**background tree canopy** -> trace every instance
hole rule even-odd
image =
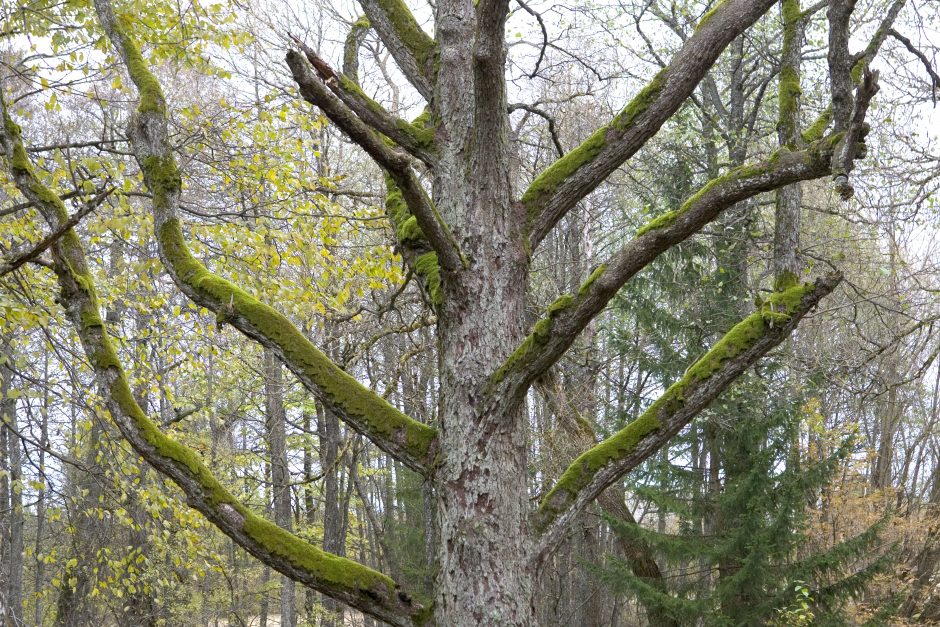
[[[940,5],[929,0],[630,0],[569,5],[531,0],[165,2],[159,0],[17,0],[0,8],[0,606],[8,625],[696,625],[940,624],[940,365],[938,244]]]

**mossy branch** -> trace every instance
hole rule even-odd
[[[130,139],[147,184],[153,195],[152,207],[161,257],[168,271],[181,290],[197,303],[208,308],[246,335],[272,350],[299,379],[329,409],[384,450],[418,472],[427,473],[435,454],[436,430],[401,413],[380,396],[361,384],[326,357],[282,314],[228,281],[210,272],[188,249],[178,215],[181,176],[167,138],[165,111],[139,108],[131,125]],[[106,31],[123,59],[140,59],[139,49],[121,31],[108,0],[96,0],[95,4]],[[160,84],[142,61],[127,66],[131,78],[136,85]]]
[[[386,213],[395,232],[398,248],[406,263],[421,280],[424,289],[429,298],[432,308],[437,309],[444,299],[440,269],[436,252],[430,250],[423,233],[415,217],[411,214],[399,188],[395,184],[391,177],[385,174],[387,192],[385,203]]]
[[[609,124],[599,129],[580,145],[555,162],[535,178],[521,198],[527,210],[530,249],[534,250],[545,236],[566,213],[642,147],[677,110],[693,91],[727,45],[770,9],[775,0],[722,0],[706,17],[672,60]]]
[[[136,402],[117,354],[103,323],[92,276],[77,234],[70,228],[51,245],[53,265],[61,291],[60,300],[79,337],[111,416],[124,437],[148,463],[170,478],[181,488],[190,504],[237,543],[260,560],[290,578],[394,625],[409,626],[419,624],[428,610],[399,592],[397,584],[387,576],[350,560],[325,552],[252,512],[226,490],[194,451],[163,433],[145,414]],[[53,230],[70,223],[63,201],[40,180],[27,157],[18,128],[11,120],[0,95],[0,113],[3,119],[0,141],[16,186],[38,209]]]
[[[358,118],[372,129],[385,136],[410,154],[429,166],[433,166],[436,162],[435,155],[434,138],[436,127],[431,125],[417,126],[392,115],[381,105],[365,94],[355,79],[337,72],[311,48],[295,37],[295,42],[323,82]],[[339,126],[341,121],[335,121]]]
[[[344,43],[342,73],[355,84],[359,84],[359,50],[372,27],[370,22],[367,17],[362,16],[353,23]]]
[[[432,99],[438,66],[438,47],[435,41],[424,32],[403,0],[360,0],[360,4],[371,24],[408,80],[429,103]]]
[[[389,175],[394,181],[430,245],[437,254],[442,265],[449,269],[464,268],[467,263],[454,238],[415,174],[408,157],[389,145],[363,121],[311,71],[312,67],[305,56],[294,50],[287,52],[286,59],[303,98],[320,109],[345,133],[371,156]]]
[[[733,382],[737,377],[790,334],[804,316],[838,285],[842,275],[834,274],[771,295],[757,311],[740,322],[689,368],[681,379],[667,389],[662,396],[639,417],[617,433],[580,455],[561,476],[553,488],[542,500],[535,524],[543,532],[532,555],[531,562],[538,565],[558,543],[577,514],[606,488],[658,450]]]
[[[764,161],[736,168],[710,181],[678,208],[655,218],[638,230],[636,237],[611,257],[592,274],[576,294],[564,295],[553,303],[525,339],[496,371],[490,381],[490,391],[494,398],[504,398],[506,403],[519,402],[533,381],[555,363],[580,333],[628,280],[667,249],[693,235],[718,216],[727,207],[763,192],[774,190],[791,183],[822,177],[829,173],[836,145],[843,136],[839,134],[815,142],[802,151],[796,152],[783,148]]]

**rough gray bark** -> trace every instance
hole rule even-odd
[[[779,85],[778,142],[780,147],[795,147],[801,144],[800,115],[802,41],[805,27],[799,0],[781,0],[781,9],[784,25],[784,32]],[[802,273],[803,268],[798,256],[802,187],[798,182],[781,188],[777,192],[775,212],[774,251],[774,275],[777,285],[781,287],[796,280]]]
[[[338,456],[339,444],[339,422],[335,415],[322,408],[317,417],[317,430],[320,446],[319,456],[323,478],[323,549],[335,555],[345,555],[345,535],[343,527],[339,485],[340,469]],[[334,627],[343,624],[343,606],[325,594],[322,601],[324,608],[332,615],[321,619],[321,627]]]

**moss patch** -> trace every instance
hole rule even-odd
[[[582,166],[594,160],[607,144],[608,133],[612,132],[621,133],[630,128],[638,116],[646,110],[655,99],[665,84],[666,73],[664,69],[653,78],[609,124],[600,128],[578,146],[550,165],[533,181],[522,197],[522,201],[529,206],[529,221],[531,226],[538,214],[539,204],[547,197],[554,193],[563,182]]]
[[[802,138],[804,142],[809,143],[815,142],[822,138],[832,121],[832,111],[831,106],[824,110],[813,124],[802,133]]]
[[[165,98],[159,82],[149,69],[143,58],[139,48],[133,40],[121,28],[119,34],[124,51],[127,70],[130,77],[138,89],[140,98],[137,110],[141,113],[156,113],[164,115],[166,111]]]
[[[395,590],[395,583],[391,578],[350,560],[327,553],[263,518],[249,512],[244,515],[244,532],[271,552],[288,561],[297,568],[312,574],[316,578],[335,587],[355,593],[362,591],[386,598]]]
[[[432,302],[435,306],[439,306],[443,301],[442,285],[437,253],[435,252],[428,252],[417,257],[414,264],[415,272],[425,280],[427,289]]]
[[[561,184],[565,180],[581,166],[594,160],[605,146],[609,126],[604,126],[596,131],[576,148],[570,151],[546,168],[530,185],[522,197],[522,201],[528,205],[533,205],[554,192]],[[537,211],[534,215],[530,215],[530,225],[537,215]]]
[[[436,64],[437,46],[433,40],[421,29],[408,7],[402,0],[379,0],[378,4],[387,17],[398,37],[415,58],[420,68],[431,75]]]
[[[495,372],[492,376],[489,383],[490,386],[496,385],[504,379],[507,373],[521,361],[526,359],[533,351],[545,345],[550,338],[554,320],[563,312],[587,297],[591,286],[606,270],[606,264],[602,264],[596,268],[579,288],[577,295],[565,294],[561,296],[548,306],[545,314],[534,326],[532,331],[523,341],[520,345]]]
[[[425,239],[424,234],[417,222],[417,218],[411,214],[405,221],[400,224],[396,230],[397,239],[402,243],[411,243]]]

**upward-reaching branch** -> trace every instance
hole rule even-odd
[[[252,512],[223,487],[194,451],[165,435],[144,413],[135,399],[101,317],[93,280],[81,245],[74,231],[70,228],[52,244],[53,267],[61,290],[61,301],[79,337],[111,416],[125,438],[148,463],[170,478],[183,490],[188,502],[234,541],[260,560],[290,578],[392,624],[407,627],[422,623],[427,610],[399,591],[397,585],[391,578],[355,562],[323,551]],[[24,150],[19,129],[10,119],[0,94],[0,151],[5,156],[17,187],[38,209],[55,231],[69,224],[69,217],[61,199],[38,178]]]
[[[643,146],[678,109],[695,88],[728,44],[769,10],[775,0],[724,0],[704,17],[693,35],[687,40],[668,66],[659,73],[609,124],[598,130],[579,146],[551,165],[536,178],[522,197],[529,216],[529,242],[533,250],[563,215]]]
[[[293,39],[323,82],[364,124],[392,140],[396,144],[429,166],[433,166],[435,159],[433,155],[433,129],[418,128],[407,122],[390,114],[379,104],[366,95],[355,80],[343,74],[338,73],[312,49],[297,38]],[[365,139],[369,141],[364,147],[377,161],[381,159],[393,161],[392,150],[376,141],[380,139],[372,134],[367,135],[357,128],[348,128],[347,115],[342,115],[333,121],[356,141]],[[302,70],[293,70],[295,77],[306,99],[330,114],[338,115],[337,107],[328,102],[321,104],[323,98],[317,98],[310,85],[306,84],[309,79]]]
[[[563,295],[551,305],[529,335],[491,378],[491,396],[509,404],[520,402],[531,383],[561,357],[577,336],[607,304],[624,284],[665,250],[691,236],[733,204],[767,191],[795,182],[822,177],[830,172],[835,146],[843,138],[841,133],[815,142],[797,153],[783,147],[765,161],[734,169],[710,181],[680,207],[653,220],[637,232],[637,236],[596,269],[576,294]]]
[[[737,324],[707,353],[692,365],[681,379],[673,385],[639,417],[619,432],[585,452],[572,463],[542,501],[535,525],[544,531],[531,556],[531,562],[537,567],[556,546],[577,514],[606,488],[659,449],[749,367],[788,336],[807,313],[841,281],[841,275],[831,275],[819,279],[814,283],[794,286],[784,292],[776,292],[754,313]]]
[[[856,4],[856,0],[831,0],[827,13],[829,23],[828,60],[834,122],[836,131],[845,131],[848,125],[852,108],[852,83],[850,74],[853,62],[849,49],[849,36],[850,20]]]
[[[437,254],[441,264],[447,269],[456,269],[465,266],[465,260],[455,240],[415,174],[407,156],[391,147],[369,127],[311,71],[311,65],[305,57],[292,49],[287,54],[287,62],[298,85],[302,96],[309,102],[321,108],[332,121],[371,156],[389,175],[394,181],[427,240]]]
[[[274,352],[311,392],[329,409],[384,450],[419,472],[427,473],[434,455],[435,430],[403,414],[341,369],[316,348],[286,317],[230,282],[212,273],[191,254],[184,237],[178,210],[181,187],[181,178],[167,135],[166,104],[160,84],[148,68],[137,46],[121,28],[108,0],[94,0],[102,26],[116,48],[140,94],[140,101],[129,131],[135,154],[153,196],[152,207],[160,254],[166,268],[180,289],[197,303],[215,312],[220,322],[227,322]]]
[[[424,32],[403,0],[358,0],[370,22],[404,74],[411,83],[428,102],[432,100],[437,61],[437,46],[433,39]]]

